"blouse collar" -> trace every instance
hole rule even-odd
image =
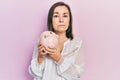
[[[64,46],[71,41],[69,40],[71,39],[68,39],[64,42]]]

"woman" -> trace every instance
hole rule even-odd
[[[50,8],[48,16],[48,30],[55,32],[59,37],[59,47],[58,45],[57,49],[52,49],[48,47],[45,47],[41,44],[37,43],[35,48],[34,49],[33,55],[30,66],[29,67],[29,71],[33,76],[35,80],[77,80],[79,79],[83,71],[83,65],[84,67],[83,58],[83,44],[82,40],[78,39],[74,37],[73,38],[72,29],[72,16],[70,8],[68,5],[62,2],[57,2]],[[45,54],[46,52],[47,54],[47,55]]]

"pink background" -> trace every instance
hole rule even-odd
[[[119,59],[120,53],[120,0],[61,0],[63,1],[70,5],[70,6],[72,10],[74,21],[73,27],[74,31],[74,34],[83,39],[84,43],[85,53],[85,71],[83,75],[80,79],[81,80],[120,80],[120,57]],[[28,66],[30,62],[34,45],[39,36],[42,31],[46,29],[47,14],[50,7],[53,3],[58,1],[60,0],[1,0],[0,3],[0,80],[32,80],[32,77],[29,75],[28,70]]]

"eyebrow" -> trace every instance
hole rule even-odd
[[[70,14],[66,12],[66,13],[63,14]]]
[[[54,12],[54,14],[60,14],[58,12]],[[68,14],[68,12],[64,12],[66,13],[62,13],[64,14]]]
[[[58,14],[58,12],[54,12],[54,14]]]

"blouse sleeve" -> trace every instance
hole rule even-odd
[[[33,52],[32,61],[31,59],[31,64],[29,66],[29,72],[33,77],[37,78],[38,76],[38,78],[42,77],[45,63],[44,61],[40,64],[39,64],[37,59],[38,55],[38,41],[34,48]]]
[[[58,74],[68,80],[78,80],[78,77],[79,79],[84,70],[83,67],[84,67],[83,54],[83,44],[82,39],[79,43],[78,42],[76,47],[74,47],[76,48],[71,51],[70,52],[68,55],[62,56],[62,57],[58,63],[57,61],[57,68]]]

